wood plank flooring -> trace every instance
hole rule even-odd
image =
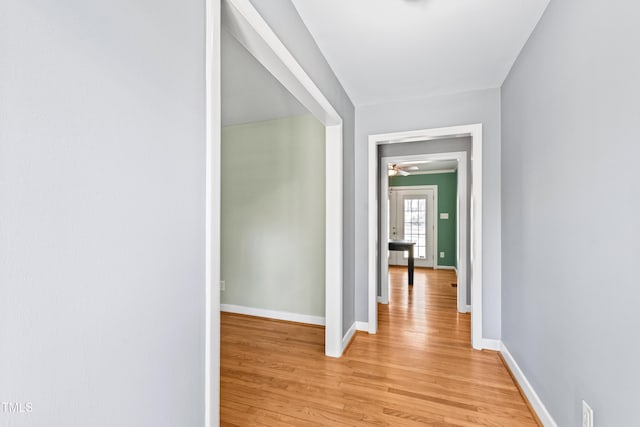
[[[406,268],[391,267],[390,272],[392,287],[389,305],[379,305],[379,332],[375,336],[359,331],[341,359],[332,359],[324,356],[324,328],[225,313],[222,314],[221,373],[221,426],[397,426],[429,425],[439,426],[536,426],[536,421],[496,352],[472,350],[470,344],[470,319],[468,314],[458,314],[456,308],[455,272],[447,270],[416,269],[414,287],[406,286]]]

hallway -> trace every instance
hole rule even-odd
[[[417,425],[460,426],[488,425],[493,426],[535,426],[536,422],[496,352],[471,350],[469,315],[456,313],[455,272],[447,270],[416,269],[414,288],[406,286],[406,267],[390,267],[391,286],[390,305],[379,305],[379,332],[375,336],[359,331],[342,358],[337,360],[326,358],[323,354],[324,328],[231,314],[222,313],[221,354],[221,425],[231,426],[280,425],[310,426],[315,425],[385,425],[394,426]]]

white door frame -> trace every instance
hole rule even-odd
[[[220,33],[223,20],[227,30],[303,105],[325,126],[326,198],[325,263],[325,355],[339,358],[344,350],[342,329],[343,313],[343,120],[328,100],[248,0],[206,0],[206,96],[207,132],[206,177],[206,274],[205,293],[206,297],[205,354],[205,427],[219,426],[220,380],[219,364],[220,344],[220,191],[221,127],[220,104],[221,97],[220,82]]]
[[[482,124],[467,125],[370,135],[368,139],[368,269],[369,276],[368,291],[368,321],[369,333],[376,333],[378,320],[377,312],[378,252],[379,243],[378,224],[378,146],[386,144],[416,142],[455,137],[470,136],[472,141],[472,151],[471,162],[472,176],[470,216],[471,230],[470,256],[471,267],[471,339],[473,348],[482,350],[482,211]]]
[[[220,49],[221,27],[221,0],[206,0],[206,55],[205,64],[206,94],[206,161],[205,232],[205,353],[204,357],[205,387],[204,417],[205,427],[219,426],[220,420],[220,294],[219,290],[220,272],[220,245],[221,155],[221,141],[220,137],[221,121],[221,53]]]
[[[428,194],[431,200],[426,199],[425,214],[425,228],[431,225],[430,233],[427,234],[425,242],[427,250],[431,249],[430,257],[425,256],[423,260],[417,256],[415,257],[416,267],[436,268],[437,263],[436,255],[438,232],[437,214],[438,206],[438,185],[421,185],[417,186],[395,186],[393,187],[387,186],[387,192],[395,195],[397,205],[399,203],[398,198],[404,199],[407,195],[412,196]],[[408,259],[404,256],[406,252],[402,252],[395,251],[396,260],[401,259],[400,265],[404,265],[408,263]],[[402,239],[406,240],[403,227],[405,222],[403,221],[400,230],[402,230]],[[399,215],[396,211],[396,221],[401,215],[404,220],[404,211]],[[430,266],[426,265],[421,265],[423,262],[432,264]],[[388,259],[393,258],[390,253]],[[392,205],[389,200],[389,207]],[[396,226],[399,224],[392,224]]]
[[[457,249],[456,253],[458,282],[457,293],[457,312],[465,313],[470,311],[470,307],[467,303],[467,289],[466,285],[468,275],[466,259],[468,254],[467,241],[467,224],[468,220],[467,197],[467,152],[449,152],[447,153],[440,153],[402,156],[382,159],[391,159],[397,163],[427,161],[456,160],[458,165],[456,216],[457,217],[456,232]],[[389,288],[388,273],[388,263],[383,262],[388,256],[388,246],[382,237],[379,250],[381,255],[380,270],[381,302],[385,304],[385,291],[386,293],[386,303],[388,303]],[[382,205],[381,210],[381,236],[388,235],[386,211]],[[388,179],[382,179],[380,185],[381,195],[388,191]],[[438,269],[436,249],[435,254],[434,269]],[[435,205],[436,212],[435,225],[439,218],[437,214],[437,199]],[[415,186],[414,188],[424,188],[430,186]],[[437,239],[437,226],[434,238]],[[383,199],[382,204],[389,203]],[[395,187],[399,188],[411,188],[413,187]]]

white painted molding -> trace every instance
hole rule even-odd
[[[385,305],[389,304],[388,295],[387,296],[386,300],[385,297],[382,296],[378,296],[377,298],[377,302],[381,304],[385,304]]]
[[[363,322],[357,321],[355,322],[356,326],[356,330],[359,331],[363,331],[368,332],[369,327],[368,322]]]
[[[368,332],[374,335],[377,331],[378,317],[377,309],[378,265],[377,266],[379,241],[378,230],[378,205],[379,201],[378,188],[378,160],[377,156],[378,152],[378,141],[369,136],[368,151],[368,239],[367,243],[368,283],[367,301],[368,311]]]
[[[450,270],[457,271],[455,266],[450,266],[438,265],[434,268],[436,269],[445,270]]]
[[[353,338],[357,329],[356,326],[356,322],[354,322],[349,329],[342,339],[342,343],[340,355],[342,355]]]
[[[470,313],[472,310],[472,306],[470,305],[465,305],[464,307],[463,305],[463,310],[460,312],[466,313]]]
[[[343,144],[342,139],[343,133],[342,124],[331,126],[327,126],[325,132],[325,269],[325,316],[326,320],[325,337],[325,355],[332,357],[340,357],[342,349],[336,347],[342,342],[343,318],[343,180],[342,167],[335,167],[343,164]]]
[[[315,325],[325,325],[325,318],[323,317],[280,311],[257,308],[228,304],[221,304],[219,309],[223,312],[226,312],[260,317],[287,321]]]
[[[205,78],[206,126],[205,219],[205,298],[203,302],[205,306],[204,345],[204,427],[212,427],[220,425],[220,294],[219,290],[220,276],[220,212],[221,178],[220,174],[221,148],[220,132],[221,124],[221,58],[220,45],[221,7],[220,0],[206,0],[205,7]]]
[[[523,392],[542,423],[546,427],[557,427],[556,423],[540,398],[533,388],[521,369],[513,357],[508,350],[504,343],[501,343],[500,351],[504,359]]]
[[[500,351],[501,349],[501,340],[483,338],[482,342],[482,346],[484,350]]]

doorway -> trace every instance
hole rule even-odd
[[[343,277],[342,218],[342,180],[342,119],[320,90],[306,73],[253,6],[249,0],[222,0],[220,4],[220,26],[234,38],[307,110],[325,127],[325,229],[324,233],[325,247],[325,315],[323,320],[325,325],[325,355],[339,358],[344,349],[344,337],[342,333],[342,281]],[[216,240],[220,243],[220,233],[217,231]],[[218,33],[218,58],[220,53],[219,37]],[[220,118],[216,124],[220,128]],[[219,213],[219,199],[217,207]]]
[[[411,187],[391,187],[388,193],[388,240],[401,240],[410,241],[415,244],[414,250],[415,266],[420,267],[434,268],[435,264],[437,237],[437,224],[436,219],[438,186],[415,186]],[[387,264],[397,266],[407,266],[408,260],[408,252],[390,251]]]
[[[434,243],[432,257],[429,263],[418,264],[419,249],[416,247],[415,265],[419,267],[428,267],[436,269],[455,269],[457,278],[456,297],[457,312],[466,313],[470,311],[468,290],[469,286],[469,228],[468,153],[464,151],[382,157],[380,163],[382,169],[384,164],[407,165],[422,165],[417,170],[400,177],[380,173],[380,220],[379,235],[394,239],[391,216],[393,199],[386,194],[392,195],[397,190],[415,204],[412,200],[420,199],[422,194],[431,190],[434,196],[433,209],[425,214],[425,219],[434,218],[431,234],[429,231],[429,221],[425,222],[425,241],[429,233]],[[388,250],[387,239],[381,238],[380,246],[379,279],[379,303],[388,304],[390,294],[389,265],[408,265],[403,260],[394,264],[393,253]],[[417,226],[420,233],[420,217],[418,213],[416,222],[413,217],[408,224],[404,223],[400,226],[413,229]],[[461,149],[467,145],[455,141],[439,140],[439,142],[454,145]],[[410,236],[417,246],[421,245],[419,239]],[[405,254],[397,252],[396,260]],[[443,233],[439,233],[439,228],[443,228]],[[415,145],[427,149],[424,145]],[[384,262],[387,258],[392,262]],[[425,184],[416,186],[410,184]],[[403,204],[399,209],[405,209]],[[415,215],[412,211],[408,215]]]
[[[250,0],[206,0],[206,104],[207,118],[206,141],[206,237],[205,308],[206,318],[204,327],[205,339],[204,357],[205,363],[205,421],[208,426],[219,425],[220,355],[220,250],[221,236],[220,230],[221,198],[221,117],[220,112],[221,90],[221,30],[223,23],[227,31],[239,41],[325,128],[325,228],[324,232],[325,254],[325,355],[339,358],[348,342],[343,332],[343,173],[343,120],[322,91],[304,70],[253,6]]]
[[[482,349],[482,188],[482,124],[470,125],[373,135],[369,135],[369,169],[369,220],[368,259],[369,269],[368,328],[370,333],[376,333],[378,325],[378,283],[380,283],[380,295],[388,288],[388,263],[378,261],[387,259],[388,248],[387,240],[379,237],[388,235],[386,213],[386,209],[382,209],[378,215],[378,200],[387,200],[378,194],[388,194],[388,179],[382,179],[378,158],[378,146],[401,143],[425,142],[464,137],[471,139],[471,155],[469,160],[471,164],[471,185],[469,189],[463,184],[467,181],[466,177],[458,180],[459,185],[458,210],[461,224],[466,211],[469,211],[469,241],[467,245],[467,226],[458,226],[458,283],[466,283],[462,276],[470,275],[470,302],[468,306],[466,295],[461,296],[466,290],[466,286],[458,286],[458,311],[471,311],[471,343],[474,349]],[[461,162],[467,162],[466,153],[431,153],[429,160],[458,160],[460,171],[466,173],[466,166],[462,167]],[[406,162],[424,160],[423,156],[401,159]],[[467,202],[466,191],[470,191],[469,209],[467,210]],[[459,260],[469,260],[468,266]],[[459,244],[463,238],[465,243]]]

